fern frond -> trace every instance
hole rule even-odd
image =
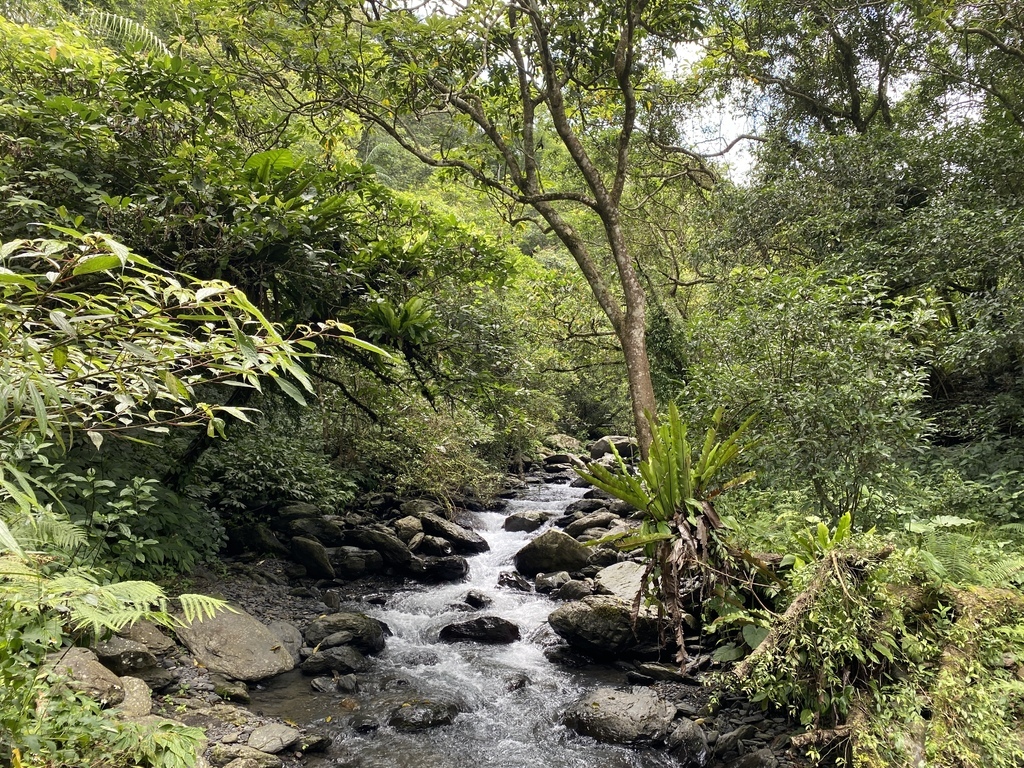
[[[123,45],[126,41],[138,44],[146,51],[168,56],[172,55],[170,50],[162,40],[153,32],[141,24],[129,18],[111,12],[94,10],[89,11],[86,17],[88,27],[94,32],[111,37]]]
[[[225,610],[236,612],[226,601],[208,596],[199,594],[186,593],[178,596],[178,600],[181,605],[185,620],[183,624],[190,624],[197,620],[201,621],[205,618],[213,618],[218,611]]]

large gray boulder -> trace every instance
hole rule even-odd
[[[299,651],[303,644],[303,637],[301,631],[292,623],[280,620],[276,620],[267,625],[270,632],[281,641],[282,644],[292,657],[294,662],[298,664],[301,659]]]
[[[590,529],[606,527],[620,518],[610,511],[604,510],[591,513],[579,519],[574,521],[565,527],[566,534],[575,537]]]
[[[634,628],[630,604],[613,596],[593,595],[561,606],[549,615],[548,621],[553,630],[573,647],[590,655],[601,657],[617,656],[631,652],[658,642],[658,622],[653,616],[640,614]]]
[[[326,546],[337,546],[344,543],[344,532],[341,526],[336,522],[319,517],[312,517],[308,518],[301,518],[288,522],[289,533],[294,537],[299,536],[314,539]]]
[[[471,554],[489,551],[489,545],[480,535],[440,516],[429,512],[422,512],[417,515],[426,533],[443,538],[451,542],[457,552],[464,554]]]
[[[384,570],[384,559],[379,551],[350,546],[342,546],[327,550],[333,567],[337,576],[341,578],[358,578],[372,574],[379,573]]]
[[[511,514],[504,521],[503,526],[506,531],[513,532],[532,532],[542,527],[548,518],[548,516],[545,512],[538,510],[533,511],[524,511]]]
[[[246,745],[217,743],[212,746],[210,754],[210,762],[215,766],[226,766],[237,761],[249,768],[280,768],[283,764],[281,758],[261,751]]]
[[[163,655],[173,651],[176,646],[174,640],[167,636],[155,625],[150,621],[140,620],[118,634],[122,637],[145,645],[150,652],[156,655]]]
[[[158,664],[155,656],[145,644],[115,635],[107,640],[96,644],[93,649],[102,664],[119,676],[128,675],[143,679],[153,690],[158,690],[166,686],[174,680],[173,675],[166,669]]]
[[[549,530],[532,540],[515,555],[515,566],[518,571],[527,576],[533,576],[538,573],[543,573],[562,571],[577,572],[587,565],[591,551],[563,532],[555,530]]]
[[[626,436],[610,435],[601,438],[593,443],[590,448],[590,455],[592,459],[600,459],[607,454],[611,454],[613,445],[622,458],[630,458],[639,453],[639,447],[636,438]]]
[[[634,687],[624,691],[608,688],[600,688],[586,695],[569,707],[564,717],[565,724],[576,732],[603,742],[637,746],[661,746],[666,743],[672,730],[676,707],[659,697],[652,688]]]
[[[126,698],[115,708],[120,717],[128,719],[138,717],[142,717],[150,715],[152,708],[152,693],[146,682],[139,678],[124,675],[120,680]]]
[[[281,752],[299,742],[302,735],[299,730],[279,723],[272,723],[255,728],[248,737],[247,745],[264,753],[275,754]]]
[[[520,640],[520,630],[517,625],[503,618],[492,616],[483,616],[468,621],[446,625],[441,629],[439,637],[441,641],[447,642],[470,641],[488,644],[507,644]]]
[[[66,675],[71,681],[71,686],[105,706],[116,706],[124,701],[125,693],[122,683],[118,676],[101,664],[94,652],[86,648],[72,647],[63,651],[48,655],[48,662],[57,673]]]
[[[352,612],[338,612],[318,618],[308,625],[305,634],[306,642],[312,646],[317,646],[330,636],[340,632],[349,633],[352,638],[348,643],[363,653],[374,654],[383,650],[385,646],[385,633],[380,623],[364,614]]]
[[[351,534],[351,538],[359,547],[377,551],[388,565],[404,568],[409,565],[413,557],[412,553],[406,545],[393,533],[382,526],[368,526],[355,529]]]
[[[294,666],[292,656],[279,639],[263,624],[247,613],[236,607],[234,611],[228,610],[219,611],[213,618],[208,617],[177,628],[175,633],[200,663],[212,672],[219,673],[236,680],[257,681],[291,670]]]
[[[415,578],[421,581],[430,582],[456,581],[465,577],[469,571],[469,565],[464,557],[456,555],[440,557],[436,556],[414,557],[408,566],[408,572]]]
[[[596,574],[595,581],[600,591],[617,597],[631,605],[643,586],[643,575],[646,569],[644,565],[629,561],[622,561],[604,568]]]

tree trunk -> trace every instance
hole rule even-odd
[[[627,292],[625,317],[620,340],[627,370],[628,383],[633,416],[642,459],[648,458],[653,436],[648,416],[653,417],[657,415],[657,409],[646,345],[645,331],[646,302],[642,289],[638,294],[631,296]]]

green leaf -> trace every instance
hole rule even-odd
[[[123,263],[122,259],[116,255],[108,254],[99,255],[88,257],[82,261],[73,269],[72,275],[79,276],[121,267]]]
[[[274,380],[282,391],[295,401],[297,403],[303,406],[307,405],[305,398],[299,390],[287,380],[279,376],[275,376]]]

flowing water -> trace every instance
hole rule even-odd
[[[393,633],[358,692],[349,698],[311,692],[308,679],[296,672],[276,678],[254,693],[252,707],[331,734],[335,740],[329,756],[308,759],[307,765],[359,768],[658,768],[676,765],[666,754],[602,745],[573,733],[560,724],[560,714],[583,692],[598,685],[622,685],[625,676],[616,671],[569,671],[548,662],[542,651],[556,641],[545,620],[557,604],[544,596],[496,587],[500,571],[513,569],[512,557],[535,534],[512,533],[502,530],[505,515],[521,510],[542,509],[555,516],[584,492],[561,484],[532,487],[522,498],[511,501],[504,513],[476,513],[475,527],[492,549],[469,558],[470,572],[466,581],[418,587],[391,595],[385,607],[351,604],[341,608],[365,612],[386,623]],[[361,734],[354,727],[363,712],[372,711],[377,701],[394,702],[396,696],[441,701],[459,701],[464,710],[450,725],[423,731],[405,732],[387,727]],[[496,615],[518,624],[523,640],[504,646],[438,642],[438,632],[445,625],[478,615]],[[484,593],[494,601],[489,607],[471,614],[449,607],[462,601],[469,589]]]

